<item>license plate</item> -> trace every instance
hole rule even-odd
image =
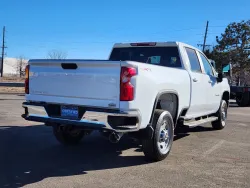
[[[78,107],[72,106],[61,106],[61,115],[62,117],[73,118],[78,118]]]

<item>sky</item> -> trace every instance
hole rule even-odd
[[[28,59],[37,58],[46,58],[49,50],[59,50],[67,53],[67,58],[88,59],[107,59],[114,43],[118,42],[157,41],[178,41],[187,43],[196,47],[198,43],[203,43],[206,21],[209,21],[207,40],[207,44],[212,45],[216,44],[215,37],[220,35],[229,23],[250,19],[250,0],[206,0],[208,1],[196,0],[134,0],[35,0],[1,0],[0,7],[0,28],[6,25],[6,57],[17,57],[21,55]]]

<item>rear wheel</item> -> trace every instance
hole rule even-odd
[[[152,126],[154,130],[153,138],[152,139],[148,139],[142,140],[142,145],[144,154],[147,159],[155,161],[160,161],[166,158],[170,152],[172,146],[174,134],[174,125],[173,120],[171,115],[168,111],[160,110],[155,110],[154,118],[152,124]]]
[[[216,114],[216,115],[218,118],[219,119],[213,122],[212,123],[212,127],[217,130],[220,130],[224,128],[226,124],[227,115],[227,111],[228,107],[227,103],[224,99],[223,101],[222,99],[220,107],[217,113]]]
[[[57,125],[58,126],[53,126],[53,131],[54,135],[59,142],[64,145],[75,145],[79,143],[85,134],[85,131],[77,129],[71,126],[67,126]]]

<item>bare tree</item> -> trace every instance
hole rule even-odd
[[[21,77],[25,76],[25,68],[27,64],[27,60],[22,56],[19,56],[17,59],[16,67],[16,71],[19,76]]]
[[[52,50],[48,52],[47,58],[50,59],[66,59],[67,55],[67,53],[59,50]]]

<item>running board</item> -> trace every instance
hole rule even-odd
[[[204,119],[189,121],[184,121],[183,124],[184,126],[193,127],[199,126],[199,125],[211,122],[218,120],[218,117],[212,116]]]

